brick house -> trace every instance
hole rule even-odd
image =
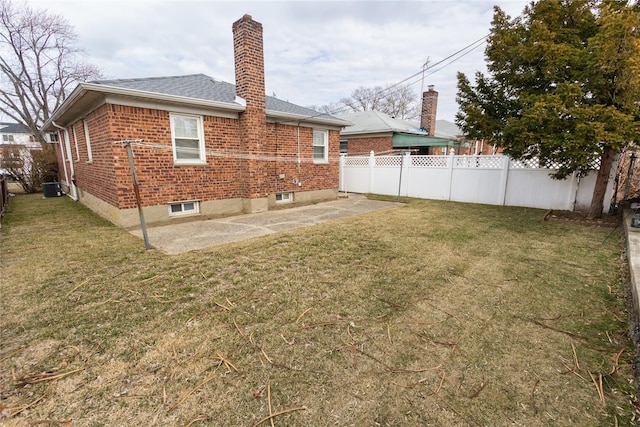
[[[479,146],[464,140],[459,129],[455,124],[445,120],[436,120],[438,93],[433,86],[428,86],[428,90],[423,92],[422,107],[420,123],[415,123],[398,119],[377,111],[368,111],[340,114],[336,116],[354,123],[341,131],[341,152],[350,155],[368,155],[372,151],[377,154],[387,154],[400,151],[410,150],[416,154],[425,155],[436,155],[447,153],[449,149],[455,149],[456,154],[491,154],[484,151],[478,151]]]
[[[236,86],[201,74],[182,76],[100,81],[80,84],[45,124],[45,131],[57,131],[60,136],[57,146],[61,180],[69,195],[116,224],[125,227],[137,226],[139,220],[130,167],[124,140],[136,140],[131,144],[142,206],[147,223],[158,223],[187,215],[214,216],[265,211],[282,203],[300,204],[337,198],[339,166],[339,131],[349,122],[265,95],[262,25],[246,14],[231,26],[233,31]]]

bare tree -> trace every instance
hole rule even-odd
[[[354,112],[361,111],[379,111],[394,117],[405,120],[415,119],[419,114],[418,99],[414,91],[408,86],[403,86],[387,85],[385,88],[378,86],[371,88],[360,87],[352,92],[350,96],[346,98],[342,98],[341,101],[347,108]]]
[[[75,45],[77,37],[73,29],[63,17],[43,11],[31,9],[25,3],[16,3],[11,0],[0,0],[0,112],[30,129],[36,139],[42,142],[46,141],[40,127],[55,109],[59,106],[76,83],[100,77],[100,73],[97,68],[80,60],[82,51]]]

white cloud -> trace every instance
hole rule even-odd
[[[124,78],[203,73],[234,83],[232,23],[247,13],[263,24],[267,92],[301,105],[320,105],[338,101],[360,86],[369,87],[396,83],[420,71],[425,60],[436,63],[488,33],[493,12],[493,2],[480,0],[470,1],[241,1],[63,0],[29,0],[30,6],[64,16],[77,31],[80,44],[88,54],[88,60],[101,68],[106,78]],[[470,76],[477,70],[484,70],[483,46],[460,60],[429,76],[424,83],[434,85],[439,94],[438,118],[452,120],[455,114],[456,72],[460,70]],[[513,17],[521,12],[527,0],[496,2]],[[416,93],[420,92],[420,77],[411,80]]]

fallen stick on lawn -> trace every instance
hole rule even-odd
[[[576,369],[580,369],[580,368],[575,346],[572,341],[571,344],[573,354],[574,362]]]
[[[72,420],[39,420],[30,423],[29,426],[44,424],[60,424],[65,425],[70,427],[72,426],[71,421]]]
[[[482,381],[480,386],[478,390],[477,390],[468,397],[471,399],[472,399],[478,396],[482,390],[486,387],[487,383],[486,373],[484,369],[483,368],[482,375]]]
[[[534,383],[532,387],[531,394],[530,392],[532,406],[534,414],[537,414],[537,408],[535,402],[535,391],[537,386],[539,382],[538,378]]]
[[[614,359],[614,361],[611,372],[608,374],[611,375],[617,371],[619,363],[619,359],[625,349],[623,347],[616,355]]]
[[[200,421],[204,421],[208,420],[208,417],[200,417],[192,420],[184,426],[187,427],[189,427],[196,422]]]
[[[267,388],[268,406],[270,422],[272,427],[276,427],[274,425],[272,407],[271,403],[270,388],[270,382],[268,382]]]
[[[193,393],[198,389],[204,385],[209,382],[215,377],[216,373],[217,372],[214,372],[204,380],[196,386],[184,394],[178,402],[177,402],[168,409],[168,413],[174,409],[181,404]]]
[[[305,407],[297,407],[299,408],[294,408],[288,409],[274,413],[269,416],[262,419],[256,423],[253,427],[256,427],[264,422],[273,418],[277,416],[296,411],[304,410],[308,409]]]
[[[47,386],[47,388],[42,396],[35,400],[31,403],[30,404],[17,407],[9,408],[5,408],[5,411],[9,413],[11,417],[15,416],[23,411],[32,407],[42,400],[47,396],[49,388],[49,386]]]
[[[76,372],[83,370],[85,368],[80,368],[73,370],[69,371],[58,374],[43,374],[33,375],[25,377],[14,385],[18,386],[23,386],[29,384],[35,384],[48,381],[53,381],[59,379]]]
[[[298,317],[295,322],[296,323],[298,323],[303,316],[310,311],[313,307],[309,307],[309,308],[302,312]]]
[[[393,373],[417,373],[430,371],[434,370],[439,369],[442,365],[435,366],[435,367],[416,370],[404,369],[393,368],[374,356],[367,353],[360,349],[356,346],[352,346],[356,351],[366,356],[382,365],[384,368]]]
[[[587,371],[589,374],[591,378],[598,393],[600,401],[603,403],[605,402],[604,392],[603,391],[602,378],[602,374],[599,374],[599,382],[598,382],[593,374],[589,371]]]

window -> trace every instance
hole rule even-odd
[[[184,215],[191,214],[195,214],[199,213],[199,203],[196,201],[188,201],[186,202],[178,202],[169,204],[169,215],[172,216]]]
[[[328,163],[328,132],[326,131],[314,130],[313,135],[313,157],[314,163]]]
[[[340,143],[340,154],[347,154],[348,152],[348,141],[346,140],[341,140]]]
[[[205,155],[202,117],[176,114],[171,114],[171,129],[173,145],[174,161],[179,164],[201,164],[205,163]]]
[[[72,131],[74,142],[76,154],[76,162],[79,162],[80,160],[80,152],[79,152],[77,136],[76,131],[75,125],[76,124],[72,125]]]
[[[85,139],[87,150],[88,162],[93,162],[92,153],[90,139],[89,134],[89,130],[88,125],[86,120],[83,120],[83,124]]]
[[[3,137],[3,142],[14,142],[14,136],[12,135],[4,134]]]
[[[285,203],[292,202],[293,200],[292,193],[290,192],[286,192],[284,193],[276,193],[275,197],[276,203]]]
[[[58,134],[56,133],[50,133],[49,136],[49,141],[53,143],[53,142],[57,142],[59,141]]]

